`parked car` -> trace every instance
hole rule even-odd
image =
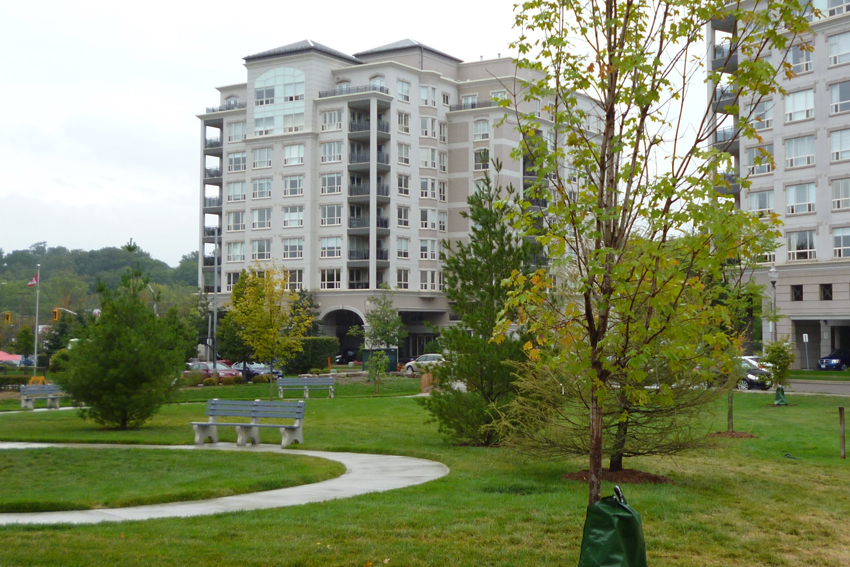
[[[202,362],[197,363],[191,363],[189,370],[184,371],[183,376],[188,377],[194,371],[200,372],[204,378],[208,378],[212,376],[214,370],[212,363]],[[242,372],[237,369],[234,369],[222,363],[216,363],[215,370],[218,373],[219,377],[242,377]]]
[[[242,370],[243,374],[247,380],[252,380],[255,376],[264,375],[269,373],[269,368],[267,364],[253,363],[242,363]],[[271,372],[275,378],[283,377],[283,371],[277,368],[273,368]]]
[[[771,363],[761,361],[761,357],[757,356],[743,356],[741,358],[751,363],[755,367],[770,372],[773,366]]]
[[[758,364],[747,357],[738,357],[739,367],[741,374],[736,387],[741,390],[748,390],[753,389],[768,390],[772,385],[771,375],[770,372],[759,368]]]
[[[405,372],[409,373],[409,374],[421,372],[425,368],[433,366],[439,366],[445,362],[444,358],[442,354],[424,354],[409,362],[405,366]]]
[[[842,371],[847,370],[850,365],[850,349],[837,349],[825,357],[818,359],[818,369],[823,370],[838,370]]]
[[[346,364],[356,360],[357,353],[353,350],[346,350],[339,353],[335,356],[335,364]]]

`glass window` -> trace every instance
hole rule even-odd
[[[447,232],[447,212],[438,212],[438,230],[441,232]]]
[[[420,229],[436,229],[436,210],[430,209],[420,209]]]
[[[479,120],[474,123],[474,141],[488,140],[490,137],[490,128],[489,121],[485,120]]]
[[[809,231],[788,232],[787,239],[788,260],[816,260],[815,230],[807,230]]]
[[[330,174],[323,174],[321,177],[321,194],[336,194],[341,193],[342,175],[341,173],[334,173]]]
[[[438,163],[439,167],[438,168],[440,172],[447,172],[447,152],[439,152],[438,155],[439,159]]]
[[[227,171],[232,172],[245,171],[247,162],[246,156],[246,152],[228,153],[228,167]]]
[[[829,37],[828,41],[829,45],[829,59],[830,65],[845,63],[850,62],[850,32],[846,32]]]
[[[420,178],[420,198],[428,198],[433,199],[437,198],[436,189],[437,184],[436,179],[430,178]]]
[[[750,108],[750,114],[753,125],[756,130],[772,129],[773,111],[773,101],[763,101]]]
[[[341,289],[341,284],[340,269],[336,268],[337,269],[322,269],[320,272],[320,289]]]
[[[398,194],[404,196],[409,196],[410,176],[406,175],[399,174],[397,177],[397,182]]]
[[[787,199],[787,214],[811,212],[815,211],[815,183],[794,185],[786,187]]]
[[[303,187],[304,175],[297,175],[295,176],[284,176],[283,181],[284,185],[283,196],[298,196],[303,195]]]
[[[832,209],[837,210],[850,208],[850,178],[845,179],[835,180],[831,181],[832,197]]]
[[[437,150],[434,148],[426,148],[420,147],[420,167],[436,169],[437,167]]]
[[[489,149],[481,149],[474,152],[474,170],[478,171],[481,170],[489,170]]]
[[[321,131],[338,131],[342,129],[342,119],[343,110],[332,110],[334,111],[322,112],[322,120]]]
[[[246,122],[233,122],[228,124],[228,142],[241,142],[247,138],[246,129]]]
[[[749,167],[749,175],[756,175],[768,173],[772,171],[772,166],[773,144],[751,148],[747,148],[747,163]]]
[[[785,140],[786,168],[800,167],[815,164],[815,147],[814,136],[804,136]]]
[[[321,218],[320,222],[321,226],[330,226],[341,225],[341,217],[342,205],[337,204],[333,205],[325,205],[321,206]]]
[[[245,188],[245,184],[244,180],[239,182],[229,182],[227,185],[227,202],[238,202],[245,201],[246,197]]]
[[[397,240],[397,258],[404,259],[409,259],[409,247],[410,239],[406,238],[399,237]]]
[[[437,260],[437,239],[420,239],[420,259],[427,260]]]
[[[304,206],[292,206],[290,207],[284,207],[283,212],[283,226],[288,227],[303,226],[303,218]]]
[[[321,148],[322,154],[321,159],[321,163],[340,162],[342,158],[342,142],[331,142],[329,143],[322,143]]]
[[[228,262],[244,261],[245,257],[245,249],[244,242],[230,242],[226,244],[227,253],[226,260]]]
[[[450,94],[442,91],[441,96],[442,103],[445,107],[450,105]]]
[[[400,289],[409,289],[409,269],[397,269],[397,287]]]
[[[796,74],[808,72],[813,69],[812,62],[812,47],[808,44],[795,45],[790,49],[786,60],[791,66],[791,71]]]
[[[831,301],[833,298],[833,293],[832,284],[820,284],[820,296],[821,300],[826,301]]]
[[[838,161],[850,159],[850,129],[843,129],[845,130],[834,131],[830,133],[831,143],[831,153],[832,161]]]
[[[244,211],[231,211],[227,213],[227,223],[226,228],[227,232],[244,231],[245,229]]]
[[[272,183],[272,178],[260,178],[252,180],[252,198],[255,199],[267,198],[271,197]]]
[[[803,285],[791,285],[791,301],[803,301]]]
[[[438,291],[438,285],[437,274],[436,270],[420,270],[420,291]]]
[[[813,89],[809,89],[785,95],[785,112],[786,122],[796,121],[814,117],[814,93]]]
[[[409,165],[410,161],[409,155],[410,153],[410,145],[398,143],[398,163],[401,164]]]
[[[320,258],[341,258],[342,241],[342,237],[324,237],[320,239]]]
[[[399,227],[409,227],[409,215],[410,211],[409,207],[405,207],[399,206],[398,208],[397,206],[398,223],[397,223]]]
[[[370,79],[370,87],[378,89],[383,89],[385,86],[385,78],[382,76],[375,76]]]
[[[468,95],[462,95],[461,100],[462,109],[470,109],[477,108],[477,94],[472,94]]]
[[[231,292],[233,288],[238,282],[240,276],[240,272],[227,272],[226,275],[226,283],[225,292]]]
[[[409,102],[410,98],[410,83],[405,81],[399,80],[397,82],[397,93],[398,99],[405,102]]]
[[[447,143],[447,123],[445,122],[440,122],[439,125],[439,141],[443,143]]]
[[[397,116],[398,116],[398,131],[402,133],[409,133],[410,129],[409,122],[410,124],[410,115],[406,113],[399,112]]]
[[[269,116],[265,117],[259,116],[261,117],[255,117],[254,124],[254,136],[261,136],[270,135],[275,133],[275,116]]]
[[[774,190],[769,190],[767,191],[752,192],[748,194],[749,209],[750,211],[756,213],[760,216],[766,215],[774,212]]]
[[[252,260],[267,260],[271,258],[271,240],[254,240],[252,243]]]
[[[295,145],[284,146],[284,165],[289,165],[304,164],[304,144],[297,144]]]
[[[304,238],[290,238],[288,239],[283,239],[283,259],[299,259],[303,257]]]
[[[830,86],[831,103],[830,112],[833,114],[843,112],[850,111],[850,81],[844,81]]]
[[[266,229],[271,228],[271,218],[272,208],[263,208],[261,209],[254,209],[253,214],[252,229]]]
[[[438,200],[441,202],[447,202],[447,182],[441,180],[438,184]]]
[[[833,239],[834,243],[833,258],[846,258],[850,257],[850,227],[834,228],[833,231]]]
[[[288,276],[287,289],[293,291],[297,291],[303,289],[303,270],[288,270]]]

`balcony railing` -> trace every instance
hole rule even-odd
[[[204,256],[203,261],[203,266],[208,267],[212,267],[217,265],[221,267],[221,261],[222,259],[220,255],[217,259],[215,256]]]
[[[389,186],[384,184],[377,186],[377,189],[376,194],[379,196],[389,197]]]
[[[349,260],[368,260],[370,256],[368,248],[367,250],[349,250]]]
[[[347,85],[340,86],[333,90],[327,91],[319,91],[319,98],[321,98],[351,94],[355,94],[373,92],[377,92],[385,94],[389,94],[389,91],[386,87],[374,85],[368,85],[357,87],[351,87]]]
[[[365,119],[364,121],[355,121],[349,123],[349,132],[353,133],[358,132],[369,131],[371,122]],[[389,131],[389,122],[381,120],[377,122],[376,129],[381,132],[388,133]]]
[[[218,237],[221,235],[221,231],[220,227],[204,227],[204,237]]]
[[[349,281],[348,289],[369,289],[369,284],[368,282],[356,281]]]
[[[483,108],[496,107],[500,105],[498,101],[487,100],[489,101],[481,101],[469,102],[453,105],[450,106],[450,111],[454,111],[472,109]]]
[[[204,208],[221,207],[222,205],[222,201],[221,197],[204,197]]]
[[[214,286],[210,285],[206,285],[205,287],[204,285],[204,293],[221,293],[221,286],[218,286],[217,290]]]
[[[206,138],[205,141],[205,148],[207,149],[222,148],[223,143],[221,138]]]
[[[348,192],[349,196],[366,196],[370,195],[370,187],[369,183],[362,183],[360,184],[354,184],[349,186]]]
[[[216,168],[205,168],[205,178],[220,178],[222,175],[222,171],[220,167]]]
[[[369,216],[361,216],[359,217],[350,217],[348,224],[349,228],[369,228]]]
[[[382,228],[386,229],[389,228],[389,218],[387,217],[377,217],[376,220],[376,225],[378,228]]]
[[[247,106],[246,102],[233,102],[215,107],[206,107],[206,113],[211,113],[241,109],[245,109]]]
[[[735,93],[731,86],[722,86],[715,89],[715,101],[720,102],[718,101],[734,98]]]
[[[734,140],[737,136],[737,128],[733,127],[728,127],[724,128],[715,130],[715,143],[723,143],[728,142]]]
[[[714,45],[714,59],[725,59],[730,55],[731,51],[731,43],[727,41]]]
[[[389,250],[380,248],[376,250],[376,260],[388,261],[389,257]]]
[[[380,163],[385,164],[389,164],[389,161],[390,157],[388,153],[382,152],[378,152],[376,156],[377,158],[377,162]]]
[[[370,152],[351,152],[350,155],[349,163],[353,164],[362,163],[368,163],[370,160]]]
[[[548,204],[548,200],[544,198],[532,198],[534,197],[526,199],[531,206],[535,206],[541,208],[546,208]]]

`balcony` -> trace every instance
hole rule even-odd
[[[715,131],[714,138],[714,145],[719,149],[729,153],[735,156],[737,156],[739,152],[739,143],[738,128],[733,126],[731,127],[720,128]]]
[[[209,285],[205,285],[204,288],[204,293],[210,294],[213,293],[221,293],[221,288],[220,284],[217,289],[215,286]]]
[[[712,63],[712,70],[721,70],[722,72],[731,73],[737,69],[738,59],[737,52],[733,50],[733,47],[729,41],[725,41],[714,46],[714,57]]]
[[[548,200],[544,198],[538,198],[533,197],[525,199],[532,207],[537,207],[544,210],[548,205]]]
[[[221,138],[206,138],[205,141],[205,149],[215,149],[222,148],[223,142]]]
[[[348,228],[354,229],[369,228],[370,224],[369,219],[370,221],[370,216],[362,216],[358,217],[350,217],[348,223]]]
[[[370,160],[370,152],[351,152],[349,158],[349,164],[360,164],[364,163],[368,164]]]
[[[367,120],[362,120],[360,121],[354,121],[349,123],[349,137],[353,139],[368,139],[371,131],[371,121]],[[389,139],[390,126],[388,122],[380,119],[376,124],[376,127],[378,138],[383,139]]]
[[[221,266],[221,260],[222,260],[221,256],[215,257],[217,256],[203,256],[203,267],[210,267]]]
[[[389,229],[389,217],[377,217],[376,220],[376,227],[380,229]]]
[[[247,102],[230,102],[229,103],[215,107],[206,107],[206,114],[212,113],[243,109],[247,108]]]
[[[450,107],[450,111],[457,111],[475,109],[482,108],[499,107],[499,101],[487,100],[489,101],[480,101],[468,102],[459,104],[451,105]]]
[[[720,194],[727,195],[738,195],[740,192],[740,184],[737,178],[737,174],[733,172],[728,172],[719,176],[719,182],[715,186],[715,191]]]
[[[349,261],[368,261],[370,257],[370,251],[367,249],[361,249],[357,250],[348,250],[348,257]]]
[[[203,213],[216,213],[221,214],[222,201],[222,197],[205,197],[203,204]]]
[[[203,236],[204,242],[213,242],[220,238],[222,233],[220,227],[208,227],[204,226],[203,229]]]
[[[342,85],[333,90],[319,92],[319,98],[322,98],[355,94],[370,93],[375,92],[389,95],[389,91],[386,87],[374,85],[368,85],[357,87],[351,87],[348,85]]]
[[[716,110],[718,112],[729,114],[735,114],[730,110],[726,110],[730,107],[735,104],[738,92],[733,86],[729,85],[720,86],[715,88],[714,99]]]
[[[214,179],[218,178],[219,180],[222,176],[222,171],[220,167],[209,168],[205,168],[205,179]]]

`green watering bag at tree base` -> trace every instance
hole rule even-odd
[[[606,497],[588,507],[581,548],[581,553],[578,567],[647,567],[645,542],[640,515],[626,502],[619,487],[615,487],[616,496]]]

